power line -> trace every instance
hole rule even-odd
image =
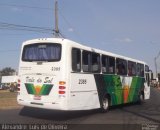
[[[29,28],[38,29],[50,31],[53,31],[53,29],[42,27],[37,27],[24,25],[13,24],[4,22],[0,22],[0,26],[5,27],[20,27]]]
[[[11,24],[13,23],[0,22],[0,29],[11,30],[16,30],[25,31],[29,31],[41,33],[47,33],[52,34],[56,31],[50,28],[42,27],[29,26],[25,25]]]
[[[82,39],[78,32],[77,31],[76,29],[75,31],[75,27],[74,29],[73,24],[71,24],[63,14],[61,11],[63,9],[59,8],[59,13],[63,20],[65,21],[66,25],[70,26],[68,27],[74,30],[72,31],[75,35],[76,36],[81,39]]]
[[[23,28],[7,28],[9,27],[5,28],[7,27],[3,28],[5,27],[0,27],[0,29],[11,30],[25,31],[29,31],[38,33],[42,33],[53,34],[52,32],[47,32],[43,30],[36,30]]]
[[[42,7],[32,6],[23,5],[11,4],[0,3],[0,6],[4,6],[13,7],[20,7],[32,9],[37,9],[46,10],[53,11],[53,8]]]
[[[4,33],[6,32],[2,33],[0,31],[0,36],[16,36],[21,35],[19,36],[25,35],[27,34],[25,33]],[[35,33],[28,33],[27,35],[30,35]]]
[[[0,29],[11,30],[27,31],[42,33],[53,34],[55,33],[55,30],[50,28],[44,27],[37,27],[33,26],[21,25],[9,23],[4,22],[0,22]],[[63,34],[59,32],[60,36],[64,38]]]
[[[38,33],[42,33],[53,34],[48,32],[38,30],[26,29],[14,28],[0,28],[0,29],[11,30],[26,31],[29,31]]]
[[[10,23],[0,22],[0,29],[11,30],[27,31],[29,31],[41,33],[55,34],[56,32],[56,30],[48,28],[37,27],[22,25],[12,24]],[[53,8],[40,7],[34,6],[21,5],[13,4],[0,3],[0,6],[4,6],[15,7],[32,8],[33,9],[40,9],[53,11]],[[68,23],[64,16],[62,16],[65,22],[69,25],[70,25],[69,22]],[[64,38],[64,34],[63,36],[62,33],[59,32],[60,36]]]

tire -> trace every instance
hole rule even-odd
[[[102,100],[101,108],[101,112],[104,113],[108,111],[109,109],[109,100],[107,96],[104,96]]]
[[[138,101],[139,104],[143,104],[144,102],[144,94],[142,93],[140,93]]]

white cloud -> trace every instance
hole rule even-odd
[[[75,30],[73,28],[69,28],[68,30],[69,32],[73,32]]]
[[[133,40],[129,38],[126,38],[121,41],[123,41],[129,43],[133,41]]]
[[[134,41],[130,38],[126,37],[127,38],[118,39],[114,39],[119,42],[130,43]]]
[[[15,12],[19,12],[23,10],[22,9],[15,7],[11,8],[11,10]]]

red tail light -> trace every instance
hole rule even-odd
[[[65,94],[65,91],[59,91],[59,94]]]
[[[65,89],[67,87],[63,86],[59,86],[59,89]]]
[[[20,91],[20,88],[17,88],[17,91]]]
[[[65,94],[66,93],[65,88],[66,90],[65,84],[66,86],[66,82],[64,81],[59,81],[59,94]]]
[[[17,90],[20,91],[20,84],[21,82],[19,78],[18,81]]]

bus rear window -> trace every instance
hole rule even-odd
[[[23,49],[22,57],[22,61],[27,61],[31,62],[34,61],[45,61],[49,62],[54,61],[59,61],[61,58],[61,45],[56,43],[52,44],[54,43],[34,43],[36,44],[25,45]]]

